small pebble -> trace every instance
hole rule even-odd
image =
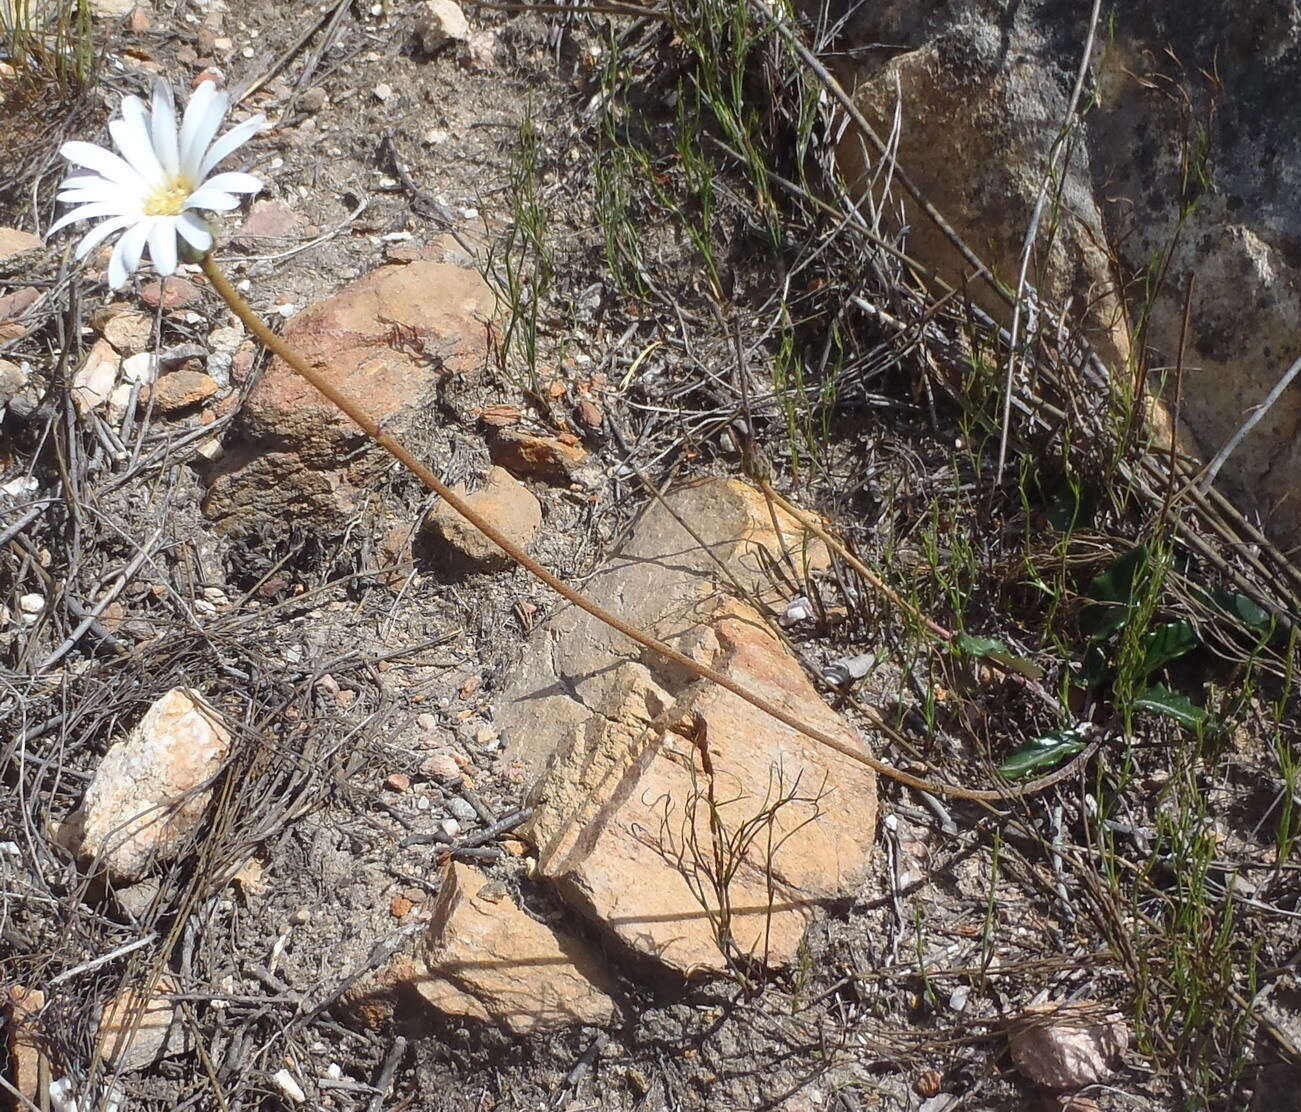
[[[461,774],[460,768],[451,752],[446,749],[440,749],[433,752],[420,766],[420,770],[423,774],[440,783],[448,783],[459,778]]]
[[[477,818],[477,813],[472,805],[460,797],[453,797],[447,801],[447,809],[455,818],[465,822],[474,822]]]
[[[450,838],[455,838],[461,833],[461,824],[452,818],[444,818],[440,825],[444,833]]]
[[[291,922],[295,925],[306,925],[310,920],[310,910],[305,906],[301,906],[295,910],[291,916]]]
[[[390,906],[390,912],[393,918],[401,920],[411,911],[413,906],[412,901],[401,895],[396,895],[391,899]]]
[[[410,779],[406,774],[396,773],[389,776],[385,782],[385,786],[390,790],[397,792],[405,792],[410,789],[411,783]]]

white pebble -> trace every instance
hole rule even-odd
[[[446,835],[453,838],[459,835],[461,831],[461,825],[455,818],[444,818],[441,823],[441,828]]]
[[[288,1069],[281,1069],[272,1076],[272,1080],[290,1101],[296,1104],[304,1102],[306,1098],[306,1094]]]
[[[121,365],[121,373],[124,381],[142,385],[152,383],[157,375],[157,362],[153,354],[148,352],[142,352],[124,359]]]

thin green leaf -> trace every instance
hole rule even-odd
[[[1173,719],[1191,730],[1206,722],[1208,717],[1205,710],[1194,705],[1186,696],[1173,692],[1161,685],[1156,685],[1149,688],[1136,698],[1134,705],[1135,709],[1147,711]]]
[[[1019,779],[1031,774],[1053,769],[1080,752],[1086,745],[1079,728],[1071,727],[1054,732],[1035,739],[1020,748],[999,766],[998,772],[1007,779]]]
[[[1189,622],[1181,620],[1156,626],[1145,635],[1143,644],[1144,654],[1142,674],[1147,675],[1196,648],[1199,642],[1196,632]]]
[[[995,638],[977,637],[960,632],[954,639],[954,646],[960,652],[971,657],[990,659],[1015,672],[1037,682],[1043,678],[1043,669],[1031,659],[1011,652],[1004,643]]]

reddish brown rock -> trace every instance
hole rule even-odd
[[[600,428],[604,421],[604,413],[600,406],[588,399],[581,399],[575,407],[579,419],[590,428]]]
[[[44,992],[14,984],[8,987],[3,1001],[4,1023],[4,1036],[8,1057],[7,1079],[27,1101],[40,1108],[40,1068],[42,1056],[36,1031],[36,1017],[46,1004]],[[0,1107],[11,1107],[4,1094],[0,1092]]]
[[[470,507],[520,547],[528,549],[542,522],[541,506],[537,498],[522,484],[501,467],[494,467],[489,472],[483,487],[469,494],[463,485],[452,490],[463,497]],[[512,565],[510,557],[445,502],[439,502],[429,514],[422,526],[425,542],[435,559],[455,567],[468,567],[480,570],[498,570]]]
[[[423,957],[426,969],[415,985],[420,996],[438,1011],[451,1016],[485,1021],[522,1036],[574,1025],[604,1026],[614,1019],[616,986],[607,968],[578,938],[552,930],[517,907],[508,892],[476,869],[453,862],[445,876],[433,909]]]
[[[221,468],[210,482],[202,504],[203,513],[224,532],[242,535],[249,533],[265,536],[279,536],[289,527],[327,527],[350,516],[357,508],[359,491],[338,472],[309,468],[295,455],[285,452],[268,452],[251,456],[236,454],[223,457]]]
[[[185,851],[189,836],[197,829],[212,793],[205,783],[217,772],[229,749],[230,736],[218,717],[195,693],[176,687],[158,699],[127,738],[112,745],[95,771],[80,811],[81,854],[120,881],[143,879],[155,863],[173,860]]]
[[[493,293],[476,271],[419,260],[403,266],[385,266],[299,314],[285,327],[285,339],[327,378],[365,405],[367,412],[397,437],[403,437],[421,416],[442,377],[481,370],[488,356],[488,328],[496,303]],[[290,484],[272,496],[275,512],[284,511],[277,529],[308,526],[323,529],[337,525],[354,506],[349,493],[368,481],[382,463],[378,451],[348,462],[365,437],[309,384],[278,360],[273,360],[242,411],[234,433],[246,444],[211,487],[204,509],[229,533],[243,533],[253,526],[245,511],[254,513],[262,524],[275,525],[274,515],[256,503],[273,471]],[[277,466],[267,464],[264,446],[274,445]],[[297,482],[308,486],[300,499],[294,496]]]
[[[487,324],[495,309],[495,296],[477,273],[443,264],[419,262],[383,267],[295,317],[285,329],[285,339],[333,382],[364,402],[373,418],[386,425],[417,407],[434,387],[439,373],[463,373],[479,369],[487,355]],[[275,359],[249,400],[245,414],[249,433],[285,442],[303,461],[327,467],[337,462],[337,450],[360,439],[355,426],[294,372]]]
[[[217,383],[203,371],[181,369],[162,375],[151,388],[151,395],[155,409],[164,415],[174,414],[200,404],[217,393],[218,389]]]
[[[300,235],[304,231],[306,220],[282,201],[266,199],[254,202],[247,217],[236,234],[237,240],[248,245],[256,245],[257,240],[283,240]]]
[[[160,305],[167,312],[191,306],[199,302],[202,296],[200,289],[189,279],[174,275],[161,280],[155,279],[148,281],[141,287],[139,296],[142,303],[151,309],[157,309]]]
[[[518,475],[538,478],[550,483],[567,484],[575,480],[588,454],[582,447],[565,443],[557,438],[539,436],[512,429],[503,429],[493,439],[489,446],[490,454],[494,462]]]
[[[0,298],[0,321],[6,321],[19,317],[40,299],[41,291],[27,287],[22,287]]]
[[[30,233],[9,227],[0,227],[0,261],[16,254],[41,246],[40,238]]]
[[[536,632],[499,706],[498,724],[510,741],[504,757],[533,771],[535,817],[526,832],[538,848],[538,867],[567,902],[631,948],[676,970],[719,969],[741,955],[781,966],[794,959],[805,928],[825,903],[853,897],[868,865],[875,831],[876,781],[871,769],[823,747],[720,688],[646,654],[633,654],[620,636],[583,613],[566,609]],[[665,507],[652,506],[625,547],[592,578],[586,591],[594,600],[846,744],[867,751],[862,739],[821,699],[803,671],[755,610],[720,593],[717,559],[749,596],[774,599],[759,552],[798,568],[826,566],[827,552],[790,517],[770,510],[762,495],[742,483],[713,481],[676,490],[668,499],[677,515],[692,524],[701,540],[691,537]],[[752,822],[758,834],[737,853],[725,853],[734,874],[725,886],[731,921],[722,923],[717,881],[708,794],[728,801],[717,813],[726,834]]]

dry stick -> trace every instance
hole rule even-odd
[[[453,509],[528,572],[578,608],[648,650],[717,685],[789,727],[845,757],[916,790],[981,802],[1000,802],[1038,792],[1062,779],[1057,773],[1017,787],[998,790],[980,790],[929,782],[890,766],[803,722],[799,717],[754,694],[724,674],[697,661],[612,615],[560,580],[499,531],[440,480],[398,440],[382,430],[377,422],[269,329],[235,289],[210,255],[203,258],[201,267],[213,287],[258,339]]]
[[[1002,423],[995,483],[1001,485],[1006,460],[1011,414],[1011,407],[1021,314],[1030,262],[1050,183],[1056,171],[1059,156],[1067,147],[1092,53],[1096,29],[1100,13],[1101,0],[1094,2],[1080,64],[1059,137],[1053,146],[1042,179],[1022,249],[1017,284],[1014,297],[1013,314],[1002,413]]]

